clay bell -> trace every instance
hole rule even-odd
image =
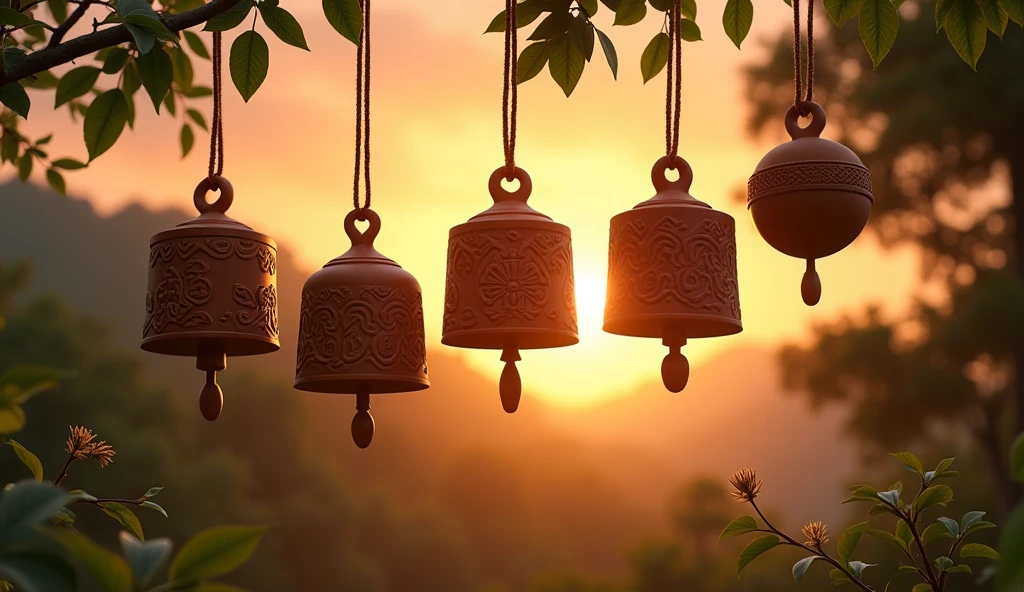
[[[842,144],[819,137],[826,124],[826,116],[821,106],[813,102],[803,102],[812,119],[807,127],[801,128],[798,122],[799,114],[796,106],[789,107],[785,119],[785,126],[792,140],[773,149],[760,161],[748,183],[748,208],[758,232],[771,246],[785,254],[806,260],[807,266],[801,287],[804,303],[814,306],[821,298],[821,285],[815,266],[815,260],[834,254],[853,242],[866,225],[873,201],[870,172],[852,150]]]
[[[371,394],[394,393],[423,390],[429,387],[421,288],[417,280],[394,261],[374,249],[374,241],[381,229],[381,219],[371,208],[352,210],[345,218],[344,229],[352,243],[349,250],[329,262],[306,281],[302,293],[296,369],[294,389],[323,393],[356,394],[356,412],[351,425],[353,440],[361,449],[370,445],[374,430],[374,421],[369,412]],[[368,222],[368,228],[362,233],[355,225],[356,220]]]
[[[142,349],[159,354],[196,357],[198,369],[208,373],[200,395],[200,408],[206,420],[216,420],[223,407],[223,394],[216,380],[216,373],[226,368],[227,357],[265,354],[279,350],[279,336],[276,279],[277,246],[274,240],[227,216],[226,212],[233,202],[233,188],[226,178],[217,176],[203,180],[194,191],[194,204],[200,215],[173,228],[154,235],[150,241],[149,275]],[[219,190],[219,198],[210,204],[205,197],[212,190]]]
[[[689,363],[681,351],[688,339],[732,335],[742,331],[738,291],[735,222],[730,215],[717,211],[688,194],[694,175],[688,163],[680,157],[672,158],[666,156],[658,160],[652,171],[652,182],[657,192],[654,197],[611,219],[608,278],[604,326],[606,332],[625,336],[659,338],[671,350],[662,363],[662,380],[668,391],[679,392],[685,388],[689,375]],[[669,169],[678,170],[679,178],[673,182],[665,176]]]
[[[570,230],[526,204],[533,189],[528,173],[517,167],[511,177],[519,181],[519,188],[512,193],[500,186],[507,169],[502,167],[491,175],[488,185],[494,203],[490,208],[450,230],[449,237],[442,343],[454,347],[502,350],[501,359],[505,364],[499,383],[502,405],[507,413],[516,412],[521,396],[521,380],[515,363],[521,359],[519,350],[561,347],[578,343],[571,238]]]

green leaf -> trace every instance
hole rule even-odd
[[[979,530],[988,529],[997,527],[997,525],[991,522],[985,521],[978,521],[973,523],[969,526],[963,530],[963,536],[965,537]]]
[[[79,170],[87,167],[87,165],[73,159],[64,158],[52,161],[51,165],[55,168],[58,168],[68,170]]]
[[[525,2],[521,2],[517,5],[516,12],[517,28],[522,28],[530,24],[538,18],[542,12],[542,5],[538,2],[528,0]],[[499,32],[505,32],[506,11],[503,10],[493,18],[484,33]]]
[[[647,10],[645,0],[622,0],[617,9],[614,20],[613,25],[622,26],[627,26],[635,24],[643,20],[646,15]]]
[[[36,481],[43,481],[43,467],[38,457],[19,443],[9,439],[2,442],[12,448],[19,459],[31,472]]]
[[[970,543],[961,547],[959,556],[961,559],[972,558],[984,558],[994,560],[1000,560],[1000,555],[996,550],[986,545],[978,543]]]
[[[972,511],[966,513],[963,517],[961,523],[962,529],[966,530],[970,526],[975,523],[981,520],[986,514],[986,512],[980,511]]]
[[[753,6],[751,0],[728,0],[725,7],[723,15],[723,23],[725,31],[737,48],[740,48],[741,44],[748,34],[752,24],[753,18]]]
[[[187,583],[219,576],[234,571],[249,559],[268,529],[263,526],[221,526],[202,531],[184,545],[171,564],[168,579],[173,583]]]
[[[890,506],[900,507],[900,491],[895,489],[887,491],[878,493],[878,498],[884,502],[887,502]]]
[[[22,156],[18,164],[18,173],[20,181],[23,183],[27,182],[32,172],[34,160],[30,152],[26,151]],[[22,424],[23,426],[24,419],[22,419]]]
[[[999,569],[996,579],[996,592],[1014,592],[1014,588],[1019,591],[1021,583],[1024,583],[1024,504],[1018,504],[1004,524],[999,545],[999,549],[1003,558],[1000,562]]]
[[[180,133],[180,141],[182,152],[182,158],[185,158],[191,151],[194,145],[195,139],[194,133],[191,127],[188,123],[182,125]]]
[[[896,523],[895,536],[904,542],[908,548],[914,539],[913,534],[906,522],[901,520]]]
[[[613,79],[617,79],[618,60],[617,53],[613,44],[609,37],[599,30],[595,28],[596,34],[613,75]]]
[[[756,539],[746,546],[741,553],[738,559],[737,568],[737,574],[741,573],[745,567],[755,559],[766,552],[779,545],[780,539],[774,535],[767,535]]]
[[[897,35],[899,20],[897,9],[891,0],[863,0],[858,23],[859,34],[873,62],[874,67],[878,66],[890,50],[894,43]],[[924,471],[920,461],[912,454],[907,452],[892,455],[901,461],[906,468],[923,476]]]
[[[0,556],[0,579],[13,583],[17,592],[75,592],[77,589],[74,569],[61,558],[52,553],[10,553]]]
[[[84,124],[84,138],[89,156],[90,162],[111,148],[116,142],[123,130],[128,118],[128,110],[127,101],[123,92],[119,89],[111,89],[96,97],[87,109]]]
[[[644,82],[645,83],[657,76],[666,65],[668,60],[670,45],[670,39],[668,35],[664,33],[658,33],[650,41],[643,52],[641,59],[641,70]]]
[[[102,72],[108,74],[114,74],[120,72],[127,62],[130,57],[130,52],[125,48],[117,47],[112,49],[104,61]]]
[[[250,12],[253,8],[254,4],[252,0],[241,0],[235,5],[223,13],[210,19],[204,26],[203,31],[226,31],[235,28],[245,21]]]
[[[171,59],[173,80],[181,90],[191,88],[194,77],[194,72],[191,61],[186,52],[180,49],[172,48],[168,54]]]
[[[951,8],[956,0],[937,0],[935,7],[936,33],[943,28],[945,20]]]
[[[71,100],[77,98],[86,94],[92,90],[102,70],[94,67],[84,66],[69,70],[60,80],[56,89],[55,98],[55,108],[59,107]]]
[[[49,390],[57,388],[60,379],[70,377],[74,374],[42,366],[30,365],[20,365],[9,368],[0,375],[0,404],[7,403],[23,404],[37,394]]]
[[[549,57],[548,63],[550,75],[562,89],[566,97],[570,96],[581,78],[585,64],[585,60],[582,54],[571,42],[567,35],[549,42],[547,53]]]
[[[942,524],[953,538],[957,537],[960,533],[960,526],[956,521],[949,518],[944,517],[939,517],[938,522]]]
[[[988,27],[988,22],[978,2],[962,0],[949,0],[949,7],[942,24],[949,40],[960,57],[976,71],[978,61],[984,51],[987,39]]]
[[[587,16],[592,17],[597,14],[599,9],[599,5],[598,0],[577,0],[577,5],[585,11]],[[518,8],[517,13],[518,15]]]
[[[189,108],[186,112],[190,119],[198,125],[199,127],[205,131],[208,131],[208,127],[204,117],[202,113],[195,109]]]
[[[133,30],[138,29],[142,30],[157,38],[167,40],[177,45],[177,38],[164,24],[155,12],[145,14],[131,14],[124,18],[125,25],[136,39],[137,33]],[[144,54],[151,50],[151,48],[143,50],[140,46],[140,52]]]
[[[248,102],[264,81],[267,75],[269,67],[269,49],[264,38],[254,31],[243,32],[233,43],[230,50],[229,67],[232,79],[244,101]]]
[[[208,60],[212,58],[202,38],[194,32],[185,30],[183,33],[185,39],[188,46],[196,56]]]
[[[301,26],[292,14],[278,6],[264,2],[259,5],[259,10],[266,25],[279,39],[287,44],[309,51]]]
[[[169,517],[166,511],[162,507],[155,503],[150,501],[143,501],[139,506],[156,511],[164,515],[164,517]]]
[[[831,584],[835,587],[841,586],[853,582],[846,576],[844,572],[838,569],[832,569],[829,574]]]
[[[700,29],[696,23],[690,20],[682,19],[680,25],[680,38],[684,41],[693,42],[702,40]]]
[[[875,566],[875,564],[869,564],[859,561],[852,561],[848,563],[848,567],[851,572],[855,577],[860,578],[866,568]]]
[[[919,513],[928,508],[935,505],[940,505],[944,506],[949,502],[953,500],[953,493],[952,489],[944,485],[937,485],[924,490],[913,502],[912,506],[915,512]]]
[[[1003,0],[1003,4],[1008,14],[1008,18],[1019,25],[1024,29],[1024,0]]]
[[[133,592],[133,578],[131,570],[126,561],[119,556],[97,545],[83,535],[72,529],[56,529],[49,531],[49,535],[58,541],[80,564],[85,567],[105,592]]]
[[[58,526],[70,526],[75,522],[77,515],[66,507],[60,510],[51,520],[51,523]]]
[[[548,59],[546,49],[548,41],[540,41],[527,46],[521,53],[518,59],[517,74],[517,84],[521,84],[533,78],[541,72],[546,64]]]
[[[891,533],[881,530],[868,528],[864,533],[875,538],[877,538],[890,543],[903,550],[907,550],[907,546],[906,543]]]
[[[925,529],[921,536],[924,543],[928,543],[939,538],[951,538],[953,537],[945,524],[941,522],[936,522]]]
[[[68,6],[67,0],[47,0],[48,8],[56,23],[62,23],[67,19],[68,13],[67,4]]]
[[[28,480],[22,480],[3,492],[0,496],[0,545],[19,540],[31,534],[36,526],[51,519],[66,505],[70,502],[71,498],[61,490],[47,483]]]
[[[1002,38],[1008,23],[1008,15],[1007,11],[1001,4],[1001,0],[977,0],[985,16],[988,28],[999,37]]]
[[[861,7],[862,0],[824,0],[824,7],[826,11],[835,23],[837,25],[841,27],[851,18],[857,15]]]
[[[144,539],[141,523],[133,512],[123,505],[115,502],[102,502],[97,505],[108,515],[113,518],[123,526],[131,531],[134,535],[140,539]]]
[[[149,498],[157,496],[163,489],[163,487],[152,487],[142,496],[145,498]],[[200,125],[205,129],[205,125],[201,124]],[[190,109],[189,111],[195,111]],[[200,120],[201,122],[201,115]]]
[[[0,25],[16,28],[30,26],[40,22],[10,7],[0,7]]]
[[[912,592],[932,592],[933,588],[929,584],[923,583],[918,583],[913,587]]]
[[[719,541],[756,531],[758,527],[755,519],[750,516],[742,516],[733,520],[722,532],[718,538]]]
[[[799,584],[802,580],[806,572],[809,568],[813,561],[819,558],[818,556],[811,556],[802,559],[795,563],[792,568],[792,572],[795,579]]]
[[[144,542],[127,532],[122,531],[119,536],[123,553],[133,573],[137,586],[145,587],[152,579],[169,558],[172,550],[172,544],[169,539],[161,538]]]
[[[569,35],[572,42],[583,55],[588,63],[592,58],[595,45],[595,29],[593,25],[582,17],[574,17],[571,22],[569,28]]]
[[[559,38],[563,35],[568,33],[571,18],[568,13],[559,11],[551,14],[542,21],[528,38],[528,40],[550,40]]]
[[[696,0],[682,0],[680,12],[683,17],[695,21],[697,17],[697,9]]]
[[[952,566],[944,570],[947,573],[953,574],[955,573],[972,574],[973,572],[969,565],[963,564]]]
[[[12,82],[0,87],[0,103],[7,107],[27,120],[31,105],[30,99],[22,85],[17,82]]]
[[[14,405],[9,406],[0,406],[0,434],[6,434],[15,433],[19,431],[24,427],[26,420],[25,414],[21,407]],[[20,164],[26,160],[29,160],[29,172],[31,172],[31,157],[25,156],[19,160],[19,177],[20,175]]]
[[[323,10],[328,21],[335,30],[353,43],[357,43],[362,25],[362,11],[358,0],[322,0]]]
[[[845,531],[841,536],[838,542],[838,549],[837,549],[839,561],[843,564],[847,564],[854,551],[858,545],[864,532],[870,530],[870,525],[867,521],[852,526]]]
[[[953,567],[954,563],[949,557],[943,556],[942,557],[936,558],[933,563],[936,568],[941,572],[946,571]]]
[[[66,186],[64,178],[59,172],[52,168],[46,170],[46,178],[49,185],[56,191],[62,195],[66,195]]]
[[[1024,483],[1024,433],[1021,433],[1015,440],[1011,447],[1010,454],[1010,472],[1011,478],[1020,483]]]

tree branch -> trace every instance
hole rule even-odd
[[[90,0],[84,0],[68,17],[65,22],[61,24],[54,30],[48,43],[45,49],[50,49],[58,46],[61,42],[68,31],[84,16],[91,4]]]
[[[10,68],[0,79],[0,86],[29,77],[108,47],[131,41],[132,36],[123,24],[116,27],[80,36],[53,47],[49,47],[30,54],[19,64]],[[172,32],[177,32],[203,23],[225,12],[241,1],[246,2],[251,0],[212,0],[208,3],[193,10],[163,18],[164,25]]]

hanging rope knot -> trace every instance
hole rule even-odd
[[[368,220],[366,211],[371,205],[370,148],[370,80],[371,76],[370,17],[371,9],[370,0],[359,0],[362,11],[362,22],[357,47],[356,88],[355,156],[355,165],[353,187],[353,208],[358,212],[357,219],[362,222]],[[365,179],[365,201],[360,204],[360,173]]]
[[[517,43],[517,0],[506,0],[505,43],[503,93],[503,142],[506,172],[506,180],[510,182],[514,179],[515,169],[515,151],[517,120],[517,104],[518,92],[517,85],[518,73],[517,58],[518,54]]]
[[[666,16],[668,20],[668,34],[670,39],[668,60],[666,67],[667,78],[666,93],[666,154],[670,159],[670,168],[675,170],[677,166],[681,112],[681,52],[682,48],[681,27],[681,0],[675,0],[672,7]]]
[[[794,41],[793,45],[794,65],[795,95],[794,105],[798,114],[802,117],[810,115],[810,109],[806,103],[813,100],[814,72],[814,43],[813,30],[814,0],[808,0],[807,19],[807,46],[806,85],[804,81],[805,68],[801,54],[801,29],[799,0],[793,0],[792,4],[794,15]]]

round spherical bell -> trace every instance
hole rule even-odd
[[[520,358],[519,350],[561,347],[578,343],[571,240],[570,230],[526,204],[533,188],[530,178],[521,168],[514,168],[513,178],[519,180],[519,188],[512,193],[500,186],[507,169],[503,167],[492,174],[488,184],[493,206],[450,230],[449,239],[442,343],[454,347],[502,350],[501,360],[506,363],[498,384],[503,407],[509,414],[517,410],[521,396],[521,379],[515,364]]]
[[[370,208],[351,211],[345,218],[344,227],[351,242],[350,249],[329,262],[306,281],[302,291],[296,369],[294,389],[324,393],[355,394],[357,412],[351,424],[353,440],[361,449],[370,445],[375,424],[369,413],[369,398],[371,394],[417,391],[429,388],[421,288],[415,278],[394,261],[378,252],[373,243],[381,228],[381,218]],[[368,221],[368,228],[361,233],[355,225],[356,221]]]
[[[672,392],[681,392],[689,379],[689,363],[680,350],[688,339],[732,335],[742,331],[738,291],[735,222],[729,214],[717,211],[688,194],[694,173],[683,158],[661,157],[653,168],[652,179],[657,195],[612,218],[610,230],[608,281],[604,326],[605,332],[634,337],[661,338],[670,351],[662,363],[663,384]],[[670,182],[665,175],[669,169],[679,170],[679,179]]]
[[[808,127],[800,128],[798,108],[793,105],[787,112],[784,125],[793,140],[773,149],[760,161],[748,183],[748,208],[757,230],[770,245],[781,252],[808,261],[801,288],[805,304],[814,305],[820,300],[821,288],[814,261],[838,252],[853,242],[866,225],[873,201],[870,172],[852,150],[842,144],[819,137],[827,122],[824,110],[815,102],[804,102],[812,119]]]
[[[208,374],[200,395],[200,408],[204,417],[212,422],[218,417],[223,407],[223,394],[216,380],[216,372],[226,369],[226,357],[271,353],[280,349],[279,336],[276,279],[277,246],[274,240],[225,215],[233,200],[233,188],[225,178],[217,176],[201,181],[194,193],[194,203],[200,216],[153,236],[150,243],[149,275],[142,349],[160,354],[197,357],[197,368]],[[206,196],[212,189],[221,193],[214,203],[207,202]]]

